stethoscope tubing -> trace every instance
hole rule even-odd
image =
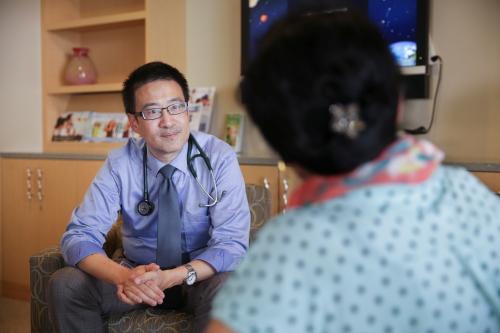
[[[209,158],[191,133],[188,140],[187,165],[189,170],[195,179],[202,192],[209,198],[208,204],[199,203],[199,207],[213,207],[219,202],[220,198],[218,194],[217,184]],[[147,147],[145,143],[143,150],[143,198],[137,205],[137,210],[140,215],[145,216],[149,215],[155,210],[154,204],[149,199],[149,193],[147,179]],[[213,185],[215,196],[212,196],[200,182],[196,171],[193,165],[193,161],[200,156],[204,161],[210,174]],[[191,157],[192,147],[194,143],[199,153]]]

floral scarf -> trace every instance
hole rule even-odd
[[[427,140],[418,140],[408,135],[403,135],[386,149],[375,159],[360,166],[347,174],[330,176],[322,176],[314,175],[307,178],[292,195],[290,199],[289,207],[293,208],[312,203],[319,203],[345,194],[350,191],[369,185],[384,184],[418,184],[428,179],[444,158],[444,153]]]

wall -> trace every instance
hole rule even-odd
[[[0,113],[1,117],[0,126],[0,152],[40,152],[42,148],[41,80],[41,56],[40,33],[40,2],[33,0],[0,0],[0,43],[1,47],[0,58],[0,96],[1,106]]]
[[[463,162],[500,162],[500,38],[500,0],[433,0],[432,5],[432,17],[430,31],[434,51],[444,59],[442,83],[437,104],[437,112],[434,126],[427,137],[440,146],[446,153],[448,161]],[[431,102],[418,100],[407,103],[406,123],[412,128],[427,124],[430,119]]]
[[[464,162],[500,162],[500,149],[496,147],[500,140],[500,131],[496,129],[500,121],[500,44],[497,37],[500,32],[500,0],[432,0],[431,35],[433,49],[444,58],[443,77],[434,127],[427,137],[444,149],[449,161]],[[0,97],[2,101],[0,129],[0,151],[41,151],[40,23],[39,14],[39,2],[35,0],[0,0],[0,43],[2,50],[0,61]],[[187,76],[192,86],[213,85],[217,87],[217,112],[214,118],[214,133],[221,137],[225,113],[243,111],[236,99],[236,85],[239,80],[240,38],[240,0],[187,0]],[[414,100],[406,103],[405,124],[409,127],[425,126],[430,118],[431,100]],[[272,154],[253,126],[247,126],[245,145],[245,154],[256,156],[268,156]]]
[[[240,13],[240,0],[188,0],[187,15],[187,77],[191,86],[216,86],[216,111],[213,119],[212,133],[222,137],[224,132],[224,114],[232,112],[245,112],[237,101],[237,84],[240,78],[240,58],[241,54],[240,45],[241,26]],[[272,154],[254,126],[246,119],[245,131],[246,135],[242,152],[246,155],[257,156],[268,156]]]

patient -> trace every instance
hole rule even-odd
[[[245,75],[240,87],[243,103],[269,143],[288,164],[295,166],[304,181],[291,198],[292,210],[272,220],[263,228],[247,256],[216,299],[209,332],[493,332],[500,332],[500,200],[464,169],[440,165],[444,154],[430,142],[398,134],[397,124],[400,96],[397,67],[387,46],[378,30],[364,18],[348,12],[301,16],[291,16],[276,24],[264,39],[258,56]]]

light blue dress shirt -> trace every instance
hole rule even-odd
[[[75,265],[88,256],[95,253],[104,253],[102,248],[107,233],[121,212],[123,220],[122,237],[124,252],[127,259],[139,264],[156,263],[158,212],[158,193],[164,177],[158,172],[165,164],[149,154],[147,158],[147,177],[150,201],[157,207],[150,216],[141,216],[137,211],[137,205],[143,198],[143,140],[130,139],[124,147],[111,151],[87,192],[81,205],[75,209],[61,242],[64,259],[71,265]],[[211,202],[189,171],[187,164],[187,142],[183,147],[180,153],[170,164],[176,168],[172,178],[179,196],[182,225],[182,251],[189,254],[190,260],[199,259],[209,263],[217,272],[232,271],[245,255],[248,246],[250,222],[250,216],[244,182],[236,155],[229,145],[214,136],[198,132],[192,132],[195,138],[211,160],[220,200],[215,206],[209,208],[198,206]],[[194,158],[193,163],[201,184],[212,194],[214,190],[210,174],[202,158]],[[193,144],[192,156],[199,152]]]

